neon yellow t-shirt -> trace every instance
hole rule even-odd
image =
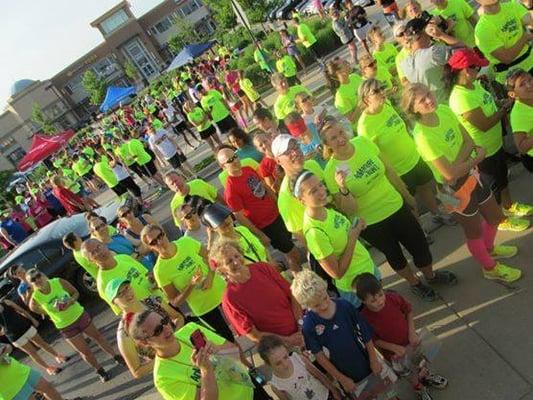
[[[203,109],[199,107],[196,107],[190,111],[187,115],[188,120],[195,126],[198,132],[202,132],[212,126],[211,120],[207,117],[203,123],[200,122],[207,116]]]
[[[363,81],[362,77],[356,73],[352,73],[349,77],[349,82],[346,84],[341,84],[337,90],[335,96],[334,104],[338,111],[344,116],[352,112],[357,107],[358,103],[358,91],[359,87]],[[357,121],[351,123],[351,126],[355,133],[357,126]]]
[[[212,202],[216,201],[218,192],[216,188],[212,185],[208,183],[201,179],[195,179],[185,183],[189,188],[189,195],[192,196],[196,195],[204,198]],[[177,227],[180,225],[179,218],[175,215],[178,208],[184,203],[185,198],[186,197],[179,193],[175,193],[175,194],[170,203],[171,214]]]
[[[291,56],[287,55],[285,55],[280,59],[276,61],[276,68],[278,72],[282,74],[287,78],[291,77],[296,76],[297,72],[297,68],[296,64],[294,60]]]
[[[392,75],[388,70],[388,69],[378,64],[377,66],[377,70],[375,78],[379,81],[384,85],[386,89],[391,89],[393,86],[393,79]]]
[[[401,80],[406,77],[401,67],[401,63],[410,55],[408,50],[405,48],[401,48],[399,52],[396,56],[395,59],[395,63],[397,71],[398,77]]]
[[[201,325],[191,322],[176,331],[174,335],[179,342],[181,347],[179,353],[171,358],[163,359],[156,356],[153,370],[154,384],[161,396],[166,400],[196,400],[200,384],[200,371],[192,364],[191,359],[193,349],[190,343],[190,337],[193,332],[198,329],[202,331],[209,342],[218,345],[225,343],[225,339]],[[218,400],[253,400],[253,387],[245,367],[238,361],[231,359],[231,361],[221,363],[215,361],[214,371],[218,388]]]
[[[125,278],[130,281],[130,285],[137,299],[142,300],[150,296],[152,293],[151,285],[147,277],[148,270],[139,262],[129,255],[123,254],[118,254],[113,257],[117,264],[115,267],[109,270],[99,269],[96,280],[98,293],[103,300],[107,302],[115,314],[120,314],[120,309],[115,305],[106,297],[105,292],[108,283],[115,278]]]
[[[308,25],[304,23],[300,23],[297,27],[297,35],[300,40],[301,40],[305,48],[308,48],[312,46],[317,40],[315,36]]]
[[[81,186],[78,181],[79,176],[78,178],[77,174],[71,169],[69,168],[63,168],[62,170],[65,183],[68,189],[72,191],[72,192],[76,194],[80,192],[81,190]]]
[[[525,133],[528,137],[533,136],[533,107],[530,106],[518,100],[516,100],[511,111],[510,116],[510,121],[513,134],[514,133]],[[533,148],[526,153],[530,156],[533,156]]]
[[[255,89],[253,84],[251,80],[247,78],[244,78],[239,80],[239,85],[240,87],[249,99],[251,102],[255,102],[260,99],[260,95],[259,94]]]
[[[289,179],[286,175],[282,181],[278,195],[278,208],[281,216],[289,232],[296,233],[301,232],[303,228],[303,219],[305,207],[301,201],[294,196],[289,186]],[[311,171],[314,174],[321,179],[323,179],[323,171],[319,164],[315,160],[309,159],[304,162],[304,169]]]
[[[380,152],[377,146],[365,137],[358,136],[350,140],[355,149],[354,153],[349,160],[338,160],[333,157],[328,161],[324,171],[324,181],[331,194],[339,193],[339,188],[334,178],[337,168],[349,170],[346,182],[347,188],[356,199],[358,206],[358,216],[364,218],[367,224],[371,225],[384,220],[401,208],[403,204],[402,198],[398,191],[392,186],[385,173],[385,167],[379,157]]]
[[[128,143],[122,143],[121,145],[115,148],[114,153],[123,161],[126,166],[130,166],[135,163],[135,159],[133,155],[130,152],[129,148]]]
[[[92,169],[92,165],[89,161],[82,157],[80,157],[79,160],[72,165],[72,169],[80,176],[84,176],[85,175]]]
[[[109,188],[112,188],[118,185],[118,180],[111,167],[108,161],[103,158],[98,162],[94,164],[93,170],[96,175],[104,181]]]
[[[332,209],[327,209],[327,217],[323,221],[312,218],[305,213],[304,216],[303,229],[308,249],[318,261],[322,260],[333,254],[338,260],[345,251],[348,240],[348,234],[351,228],[351,223],[344,215]],[[351,292],[354,279],[361,274],[366,272],[374,274],[374,263],[367,250],[358,240],[349,266],[342,278],[334,280],[337,287],[341,290]]]
[[[413,139],[409,134],[405,123],[400,116],[389,102],[385,102],[381,111],[376,114],[370,114],[363,112],[358,122],[357,131],[360,136],[366,137],[375,143],[398,175],[401,176],[410,171],[415,167],[420,158]]]
[[[501,124],[500,121],[487,131],[483,131],[476,127],[465,119],[462,115],[467,112],[480,107],[485,116],[490,117],[499,110],[492,95],[482,87],[478,81],[475,81],[473,90],[460,85],[455,85],[450,93],[449,105],[465,129],[472,138],[475,144],[484,148],[487,152],[486,157],[491,156],[497,152],[503,145],[503,140]]]
[[[86,258],[81,254],[81,250],[73,250],[73,256],[75,260],[92,278],[96,279],[98,272],[98,267],[96,264],[92,263]]]
[[[391,43],[383,43],[379,50],[374,50],[372,54],[374,58],[380,66],[386,68],[388,72],[390,69],[395,67],[395,59],[399,53],[396,47]]]
[[[301,85],[296,85],[289,88],[285,95],[279,94],[274,104],[274,114],[278,120],[283,120],[287,115],[296,110],[295,100],[295,96],[299,93],[303,92],[311,96],[311,92],[305,87]]]
[[[259,167],[259,164],[254,159],[250,158],[245,158],[241,160],[240,160],[242,168],[243,167],[247,166],[252,168],[257,171]],[[223,188],[225,188],[227,181],[228,177],[228,173],[227,170],[223,170],[218,176],[219,180],[222,185]]]
[[[241,247],[244,253],[245,261],[246,263],[259,262],[268,262],[267,252],[265,247],[259,239],[245,226],[240,225],[235,227],[235,229],[240,238],[239,241]]]
[[[444,179],[433,163],[434,160],[444,157],[450,162],[454,162],[458,155],[463,144],[463,137],[460,128],[460,123],[453,111],[447,106],[443,105],[439,105],[436,112],[439,119],[439,124],[435,127],[429,127],[416,122],[413,132],[418,151],[422,157],[428,164],[432,170],[435,178],[439,183],[443,183]]]
[[[135,159],[136,163],[142,166],[148,163],[151,159],[150,154],[146,151],[144,146],[142,142],[138,139],[133,138],[128,143],[128,149],[131,156]]]
[[[66,328],[78,320],[85,310],[77,301],[69,307],[61,311],[58,311],[55,306],[56,302],[65,302],[71,298],[70,294],[63,288],[59,278],[53,278],[49,280],[50,288],[50,292],[46,294],[37,289],[34,290],[32,298],[43,310],[50,318],[56,328],[61,329]]]
[[[183,291],[188,285],[194,275],[200,270],[204,278],[206,277],[209,271],[208,267],[200,255],[201,243],[189,237],[185,236],[173,242],[177,250],[173,257],[166,259],[158,257],[153,270],[158,286],[162,288],[167,285],[171,284],[179,291]],[[221,302],[222,296],[226,286],[224,281],[217,273],[213,280],[212,286],[206,290],[196,287],[192,290],[186,301],[194,315],[200,316],[216,308]]]
[[[506,49],[510,48],[522,37],[524,30],[522,18],[527,15],[528,10],[520,4],[512,1],[500,3],[500,11],[496,14],[482,14],[478,22],[475,27],[475,43],[493,66],[501,62],[490,53],[502,47]],[[512,69],[521,68],[526,71],[530,70],[533,66],[533,52],[526,59],[512,67]],[[508,71],[503,71],[496,74],[496,79],[500,82],[504,81]],[[526,44],[522,49],[517,58],[523,55],[527,51],[528,47]]]
[[[453,28],[452,35],[462,41],[468,47],[472,48],[475,46],[474,29],[472,25],[468,19],[474,14],[473,8],[464,0],[447,0],[447,6],[443,9],[436,8],[431,11],[432,14],[440,16],[446,19],[451,19],[455,24]]]
[[[221,121],[230,115],[230,112],[223,101],[223,97],[221,93],[217,90],[211,89],[202,97],[200,103],[203,109],[211,114],[212,118],[215,123]]]
[[[15,398],[22,389],[26,383],[32,370],[30,367],[18,361],[14,357],[8,356],[9,362],[8,364],[0,363],[0,376],[2,380],[2,384],[0,386],[0,399],[10,400]]]

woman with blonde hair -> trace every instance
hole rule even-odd
[[[447,106],[437,103],[435,97],[428,87],[422,84],[411,84],[403,91],[402,105],[406,113],[417,121],[413,131],[416,145],[423,159],[428,163],[439,186],[439,197],[445,206],[462,227],[466,237],[466,245],[473,256],[481,266],[486,279],[502,280],[506,282],[513,282],[521,277],[521,271],[496,261],[497,258],[506,258],[514,256],[518,250],[515,246],[498,246],[494,244],[498,226],[505,218],[490,189],[479,176],[476,167],[485,158],[486,150],[482,147],[476,146],[451,109]]]

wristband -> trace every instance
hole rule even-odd
[[[348,191],[350,190],[345,190],[344,193],[342,189],[339,189],[339,193],[340,191],[341,195],[346,196],[348,196],[350,192]]]

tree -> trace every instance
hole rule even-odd
[[[124,64],[124,72],[126,76],[130,79],[134,81],[136,81],[139,75],[138,71],[134,64],[129,60],[125,60],[127,61]]]
[[[86,91],[89,93],[90,97],[91,104],[95,105],[99,105],[102,101],[105,95],[106,88],[106,84],[105,80],[97,76],[93,71],[89,69],[84,74],[82,78],[82,84]]]
[[[217,23],[222,29],[227,30],[234,28],[237,23],[236,17],[233,11],[230,0],[204,0],[204,2],[211,11],[213,16]]]
[[[202,38],[198,34],[193,23],[189,20],[185,18],[177,16],[174,21],[174,25],[176,29],[176,33],[170,38],[168,44],[170,49],[172,53],[177,54],[185,46],[192,43],[200,42]]]
[[[34,123],[39,126],[41,131],[46,134],[52,134],[56,132],[56,128],[54,124],[52,119],[48,118],[42,110],[41,106],[37,103],[33,103],[32,110],[32,114],[31,118]]]
[[[272,9],[272,5],[277,2],[272,2],[260,0],[237,0],[242,7],[251,23],[259,23],[264,22],[265,18],[270,10]]]

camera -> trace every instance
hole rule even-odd
[[[447,32],[448,28],[448,24],[446,20],[439,16],[435,16],[424,10],[421,14],[419,18],[421,18],[424,22],[424,28],[430,23],[434,23],[441,31],[446,32]]]

